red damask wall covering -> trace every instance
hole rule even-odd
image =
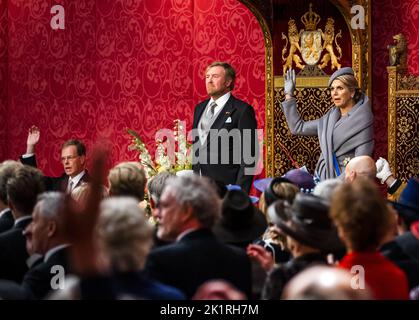
[[[0,4],[0,161],[9,158],[16,159],[25,149],[26,132],[30,125],[35,124],[42,128],[41,141],[37,150],[40,168],[47,174],[61,174],[61,166],[58,161],[60,144],[69,137],[77,137],[84,140],[89,148],[102,136],[112,144],[111,165],[120,161],[135,159],[135,155],[127,149],[129,141],[123,129],[130,127],[137,130],[142,136],[150,149],[154,149],[154,134],[158,128],[171,128],[173,119],[185,119],[190,129],[194,104],[205,98],[203,69],[212,60],[229,60],[239,72],[234,94],[252,104],[256,111],[259,127],[263,129],[265,114],[265,53],[261,28],[252,13],[238,0],[79,0],[75,1],[15,0],[2,0]],[[373,26],[373,104],[375,119],[376,156],[387,156],[387,76],[388,54],[386,48],[395,33],[403,32],[409,39],[409,72],[419,75],[419,0],[373,0],[372,4]],[[65,7],[65,30],[53,31],[50,26],[50,7],[59,3]]]
[[[8,28],[7,9],[7,5],[4,1],[0,1],[0,161],[3,161],[6,157],[6,143],[7,121],[8,116],[7,111],[7,92],[8,82],[7,75],[8,63],[7,46]]]
[[[139,0],[135,1],[113,0],[45,1],[41,0],[11,0],[0,2],[0,68],[1,84],[0,161],[6,158],[16,158],[25,151],[26,133],[31,124],[35,124],[41,128],[41,141],[37,149],[39,167],[47,174],[60,174],[63,168],[59,163],[60,144],[67,139],[75,137],[82,139],[89,149],[99,138],[105,138],[112,144],[111,165],[124,160],[135,160],[135,153],[127,150],[129,139],[124,130],[129,127],[138,131],[150,149],[154,150],[154,133],[161,128],[172,128],[174,119],[185,120],[190,130],[194,105],[206,97],[203,72],[206,65],[215,60],[227,60],[235,67],[238,75],[234,92],[236,96],[251,103],[256,111],[259,127],[264,128],[265,108],[265,52],[262,32],[257,20],[246,6],[236,0]],[[65,9],[65,30],[52,30],[50,26],[50,10],[53,4],[61,4]]]

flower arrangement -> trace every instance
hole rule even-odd
[[[159,130],[167,139],[156,138],[156,150],[155,159],[154,162],[145,144],[137,132],[131,129],[127,129],[127,131],[132,137],[131,143],[128,147],[129,150],[135,150],[139,152],[139,160],[145,171],[147,178],[151,178],[152,177],[160,172],[167,171],[174,173],[184,170],[192,170],[191,145],[186,139],[185,126],[185,122],[176,119],[174,122],[174,126],[173,131],[167,130]]]

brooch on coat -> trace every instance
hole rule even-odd
[[[346,166],[349,162],[351,159],[350,157],[347,157],[342,160],[342,164],[345,168]]]

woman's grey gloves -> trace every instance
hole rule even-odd
[[[294,96],[295,85],[296,83],[295,70],[291,69],[290,69],[285,73],[284,78],[284,93],[287,95]]]

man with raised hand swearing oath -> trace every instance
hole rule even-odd
[[[79,186],[84,182],[88,182],[90,178],[86,168],[86,147],[81,141],[74,139],[65,141],[61,148],[61,155],[60,159],[63,166],[64,172],[60,177],[44,177],[46,190],[61,191],[69,193],[75,188]],[[21,163],[36,167],[37,167],[35,152],[35,145],[39,142],[40,134],[39,127],[33,126],[29,129],[27,141],[27,148],[26,153],[20,157]]]

